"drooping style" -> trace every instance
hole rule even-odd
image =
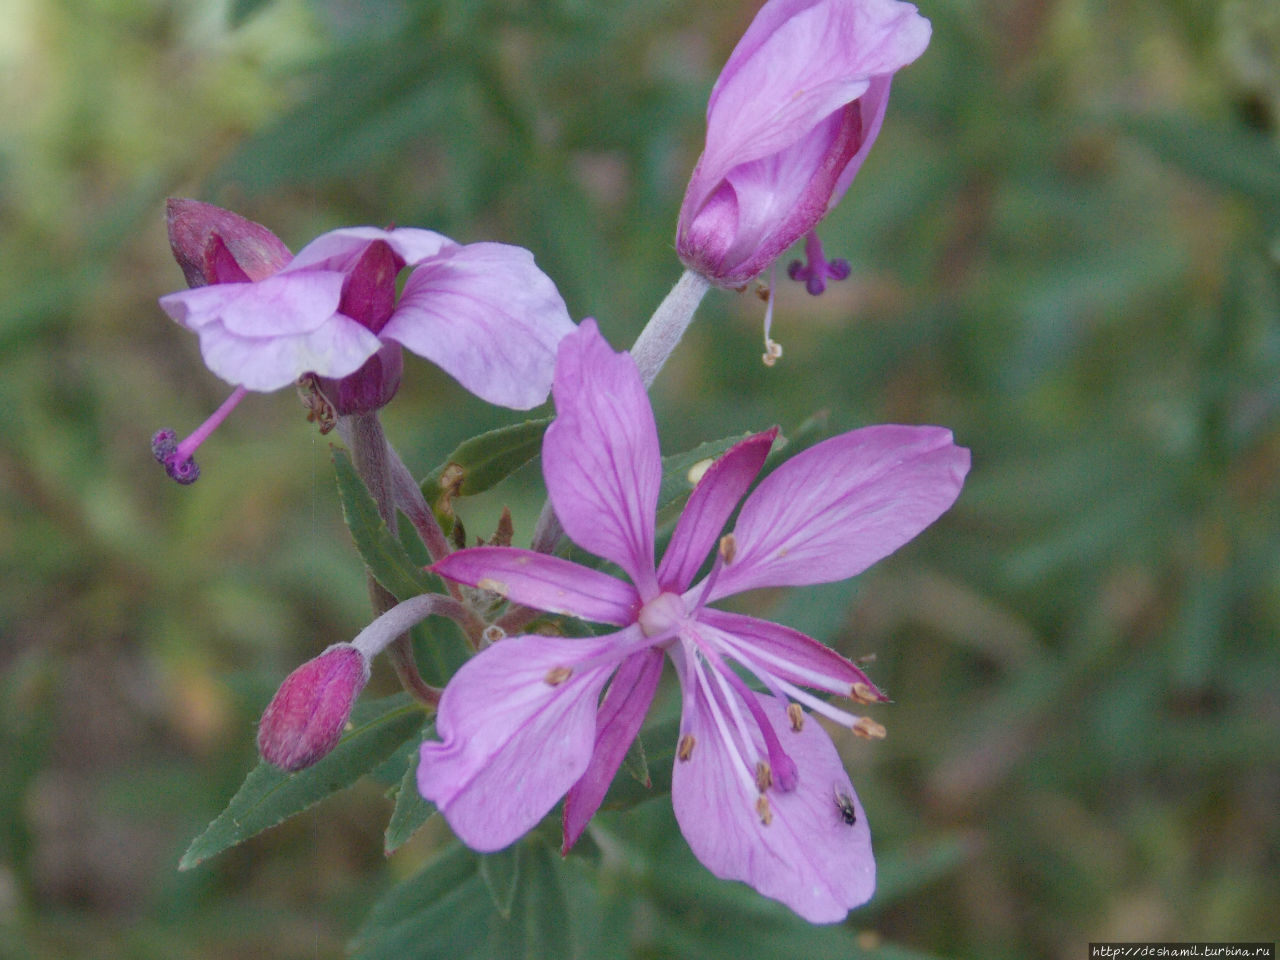
[[[679,217],[676,248],[685,265],[721,287],[740,288],[768,268],[795,242],[808,234],[807,264],[793,264],[790,273],[813,293],[821,293],[827,279],[841,279],[848,274],[847,262],[826,260],[813,228],[842,198],[870,150],[884,118],[893,73],[915,60],[928,45],[931,27],[913,5],[895,0],[768,0],[730,56],[715,85],[708,104],[705,147],[688,185]]]
[[[167,430],[152,445],[174,479],[194,480],[191,452],[247,391],[275,391],[310,373],[338,415],[372,412],[388,402],[399,384],[402,347],[431,360],[483,400],[517,409],[528,409],[544,401],[550,387],[557,343],[574,327],[559,292],[525,249],[496,243],[460,245],[439,234],[421,229],[346,228],[323,234],[291,258],[288,249],[264,227],[208,204],[184,200],[169,202],[170,235],[175,254],[192,288],[162,297],[159,304],[175,321],[199,335],[203,358],[209,369],[237,389],[210,424],[179,445]],[[397,298],[397,277],[406,266],[412,271]]]
[[[513,548],[483,547],[454,552],[432,568],[445,576],[535,608],[617,626],[617,633],[586,639],[525,635],[501,640],[462,666],[442,695],[436,727],[442,741],[422,745],[418,784],[465,843],[481,851],[502,849],[538,823],[564,795],[565,849],[573,844],[599,806],[646,714],[667,654],[679,678],[684,698],[671,796],[679,824],[694,853],[716,876],[744,881],[814,922],[834,922],[872,895],[875,871],[866,816],[829,738],[805,707],[868,737],[883,736],[883,727],[808,692],[814,690],[868,704],[885,698],[858,667],[814,639],[780,625],[709,606],[721,598],[757,587],[821,583],[851,577],[913,538],[954,502],[968,467],[968,453],[941,427],[876,426],[836,436],[799,454],[765,478],[743,503],[733,533],[721,536],[724,525],[762,467],[777,431],[772,429],[738,443],[713,464],[695,487],[659,564],[653,536],[662,465],[652,410],[631,356],[614,353],[588,319],[560,344],[553,389],[558,416],[544,436],[543,465],[549,496],[566,532],[580,546],[620,566],[631,582],[556,557]],[[759,684],[748,687],[735,664]]]

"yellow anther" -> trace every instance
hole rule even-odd
[[[787,708],[787,712],[793,732],[800,732],[803,728],[805,720],[805,713],[799,704],[793,702],[788,704]]]
[[[762,794],[772,786],[773,782],[771,767],[767,762],[759,761],[756,767],[756,784],[758,789]]]
[[[773,817],[771,806],[766,796],[762,793],[758,797],[755,805],[755,809],[760,818],[762,824],[768,826],[771,824]]]
[[[728,533],[721,538],[719,544],[719,552],[726,565],[732,564],[736,554],[736,539],[733,533]]]
[[[883,739],[887,732],[884,726],[871,719],[866,717],[861,717],[852,726],[852,731],[857,735],[865,739]]]
[[[550,686],[557,686],[571,677],[573,672],[571,668],[561,666],[557,666],[548,671],[543,680]]]
[[[865,683],[860,681],[853,684],[850,696],[854,701],[865,704],[870,703],[880,702],[881,699],[871,687]]]
[[[771,339],[766,337],[765,343],[766,351],[762,356],[762,361],[766,366],[770,367],[774,366],[783,353],[782,345]]]
[[[691,734],[685,734],[680,740],[678,745],[677,756],[680,761],[687,762],[690,758],[695,745],[695,737]]]

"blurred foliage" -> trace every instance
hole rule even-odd
[[[919,540],[851,584],[749,597],[750,607],[876,662],[868,669],[897,701],[877,714],[891,732],[883,743],[838,739],[874,827],[881,893],[840,928],[810,928],[743,888],[714,880],[689,856],[664,800],[609,812],[563,864],[535,835],[508,862],[486,865],[457,850],[437,817],[384,860],[383,833],[404,762],[189,872],[176,862],[254,767],[254,720],[291,667],[360,629],[369,616],[361,562],[344,527],[329,451],[290,395],[252,396],[206,448],[198,487],[176,488],[151,461],[146,440],[157,427],[191,428],[227,390],[202,368],[194,339],[162,317],[154,298],[182,285],[164,242],[163,197],[192,194],[266,223],[295,248],[333,225],[392,222],[529,246],[579,317],[594,314],[615,345],[628,344],[679,271],[672,251],[675,213],[700,145],[705,96],[756,4],[650,0],[233,0],[7,0],[0,49],[0,402],[10,414],[0,444],[0,958],[305,958],[400,954],[370,927],[437,857],[459,873],[456,897],[402,942],[424,956],[448,953],[450,929],[493,912],[537,925],[546,956],[647,957],[1083,957],[1088,940],[1271,940],[1280,890],[1280,208],[1280,16],[1272,0],[940,0],[922,5],[935,26],[929,52],[898,77],[883,135],[849,195],[821,231],[830,252],[850,258],[854,277],[813,300],[792,284],[779,289],[774,335],[787,351],[774,369],[760,364],[761,302],[714,292],[654,392],[666,452],[778,423],[789,431],[822,409],[834,431],[876,421],[945,423],[973,450],[974,471],[957,507]],[[412,359],[401,395],[385,416],[389,436],[422,476],[473,433],[517,423]],[[540,503],[537,469],[457,505],[471,532],[488,535],[504,502],[526,538]],[[378,664],[369,698],[395,691],[390,671]],[[547,884],[511,887],[514,869]]]

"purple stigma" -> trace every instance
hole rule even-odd
[[[193,458],[193,453],[244,397],[247,391],[245,387],[239,386],[232,393],[206,421],[181,443],[177,442],[176,433],[169,429],[160,430],[152,437],[151,446],[153,455],[157,461],[163,465],[169,477],[180,484],[187,485],[194,483],[200,477],[200,468]]]
[[[849,262],[844,259],[826,260],[821,242],[815,232],[811,231],[806,237],[805,248],[805,261],[797,260],[791,262],[788,268],[788,276],[794,281],[804,281],[807,292],[814,297],[820,295],[826,290],[826,280],[842,281],[850,275],[851,270]]]
[[[162,429],[153,436],[151,443],[152,454],[157,461],[163,465],[169,477],[180,484],[187,485],[193,483],[200,477],[200,467],[193,458],[188,457],[183,461],[178,460],[178,445],[176,433],[170,429]]]

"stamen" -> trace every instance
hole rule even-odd
[[[856,702],[866,704],[882,702],[883,698],[876,693],[871,687],[860,681],[853,683],[851,692],[849,696]]]
[[[491,624],[482,631],[481,637],[483,646],[486,647],[506,638],[507,634],[503,629],[495,624]]]
[[[794,762],[783,748],[772,725],[765,715],[756,695],[728,665],[717,650],[700,640],[691,630],[689,635],[699,644],[699,648],[716,670],[715,677],[722,687],[726,684],[735,691],[752,716],[763,740],[771,766],[777,771],[777,780],[781,789],[788,792],[794,789],[798,782],[798,770]],[[745,729],[737,703],[725,690],[726,695],[745,743],[754,745],[754,740]]]
[[[836,676],[814,671],[747,641],[743,641],[731,634],[720,632],[718,634],[730,655],[749,669],[773,690],[769,674],[764,666],[758,666],[757,663],[779,668],[801,679],[807,686],[843,696],[851,696],[849,681]],[[883,698],[876,695],[873,689],[861,681],[855,681],[852,690],[857,691],[860,687],[869,692],[871,699],[864,702],[883,702]]]
[[[571,668],[563,666],[557,666],[548,671],[544,678],[544,682],[550,686],[557,686],[571,677],[574,671]]]
[[[840,725],[850,727],[857,721],[858,717],[836,707],[803,689],[792,684],[778,677],[777,682],[789,697],[811,710],[824,716]]]
[[[805,719],[805,714],[802,707],[798,704],[793,702],[788,704],[787,709],[788,716],[790,720],[792,730],[798,733],[802,731]]]
[[[772,771],[768,763],[764,761],[758,761],[756,768],[756,785],[761,794],[773,786],[773,780]]]
[[[725,565],[729,565],[733,563],[736,553],[736,539],[733,533],[728,533],[721,538],[719,542],[719,554],[723,559]]]
[[[875,739],[884,739],[887,732],[884,726],[869,718],[865,717],[860,717],[851,727],[852,731],[858,736],[868,740]]]
[[[761,822],[765,827],[771,824],[773,817],[770,804],[767,797],[762,792],[756,799],[755,809],[760,818]]]
[[[850,266],[847,260],[841,259],[830,261],[826,260],[821,242],[815,231],[810,231],[806,238],[805,249],[805,262],[798,260],[792,262],[788,268],[788,275],[792,280],[805,282],[806,291],[813,296],[821,295],[825,291],[827,279],[842,281],[850,275]]]
[[[690,656],[692,672],[696,675],[696,683],[703,696],[721,740],[732,759],[737,759],[737,763],[730,763],[730,767],[739,780],[744,792],[755,792],[754,779],[740,748],[740,741],[734,735],[724,713],[724,707],[707,677],[704,669],[694,656]],[[751,742],[747,739],[746,744],[751,747]]]
[[[686,762],[690,759],[696,743],[696,739],[692,734],[686,733],[680,739],[678,744],[677,755],[679,761]]]
[[[194,483],[199,477],[201,470],[191,455],[226,418],[247,393],[247,389],[239,385],[204,423],[180,443],[175,443],[176,435],[172,430],[160,430],[152,437],[152,452],[155,459],[163,465],[170,478],[183,485]]]
[[[770,334],[775,299],[776,281],[776,261],[770,271],[770,280],[764,325],[764,335],[765,351],[761,361],[767,366],[772,367],[782,355],[782,346],[771,339]]]

